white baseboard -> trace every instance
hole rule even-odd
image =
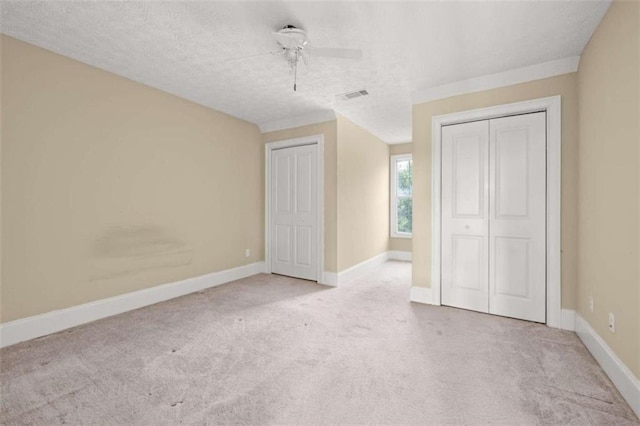
[[[96,301],[0,324],[0,347],[4,347],[57,332],[86,323],[164,301],[191,293],[264,272],[265,268],[264,262],[257,262],[251,264],[187,279]]]
[[[336,274],[325,272],[324,274],[324,278],[327,282],[322,284],[331,285],[339,285],[350,281],[364,274],[388,260],[392,260],[411,261],[412,253],[405,251],[386,251]],[[331,281],[335,278],[335,281]]]
[[[410,301],[419,303],[428,304],[432,304],[432,288],[412,286],[410,293]]]
[[[408,261],[412,261],[412,252],[406,251],[389,251],[388,254],[388,259],[391,260]]]
[[[575,331],[575,316],[576,314],[574,310],[562,309],[561,312],[561,323],[559,328],[563,330]]]
[[[338,285],[349,282],[358,277],[366,273],[385,262],[389,259],[389,252],[384,252],[380,254],[338,273],[337,276],[337,283]]]
[[[334,272],[329,272],[325,271],[322,273],[322,277],[321,279],[318,283],[323,285],[335,287],[338,285],[338,274]]]
[[[618,357],[607,344],[588,323],[586,320],[576,313],[575,316],[575,331],[589,351],[597,361],[635,413],[640,419],[640,382],[631,371]]]
[[[413,302],[428,304],[433,304],[432,288],[413,286],[412,285],[410,295],[410,301]],[[562,309],[562,316],[561,329],[571,331],[575,331],[575,311],[571,310]]]

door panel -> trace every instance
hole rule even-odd
[[[545,323],[546,317],[546,126],[545,112],[490,120],[489,163],[490,171],[490,210],[491,214],[489,231],[490,286],[491,290],[489,306],[490,313]]]
[[[515,297],[528,298],[530,294],[529,270],[530,246],[530,239],[526,238],[500,237],[495,237],[495,261],[494,282],[492,283],[495,288],[495,294]]]
[[[313,280],[318,280],[318,245],[319,239],[317,221],[318,217],[317,186],[318,180],[317,157],[317,144],[276,150],[272,151],[271,192],[271,231],[272,239],[270,248],[272,253],[271,268],[272,272],[295,277]]]
[[[275,231],[276,244],[275,259],[277,263],[282,264],[289,264],[291,260],[290,259],[290,233],[291,227],[288,225],[276,225],[276,233]]]
[[[313,169],[312,158],[315,161],[312,157],[312,152],[295,153],[296,167],[296,186],[295,199],[296,213],[299,214],[312,212],[312,196],[313,194],[312,183],[315,185],[315,182],[312,182],[312,176]]]
[[[441,243],[442,261],[441,269],[442,304],[488,313],[488,161],[487,157],[489,128],[487,121],[442,127],[442,191],[441,215],[442,219]]]
[[[484,171],[486,156],[484,152],[486,145],[477,135],[460,135],[452,138],[452,185],[453,217],[460,218],[483,218],[485,207]]]
[[[304,266],[308,267],[312,265],[312,228],[307,226],[296,226],[296,264],[299,266]]]
[[[277,214],[286,214],[291,213],[291,199],[290,195],[291,189],[291,158],[288,156],[277,156],[275,160],[276,162],[276,167],[274,168],[275,174],[275,189],[274,193],[276,197],[275,205]]]
[[[454,288],[470,290],[481,292],[484,290],[482,275],[485,270],[484,266],[484,262],[486,258],[486,251],[484,247],[486,240],[482,237],[452,235],[452,268],[453,274],[451,286]]]
[[[495,182],[495,204],[496,217],[503,219],[519,217],[523,218],[528,216],[529,186],[528,182],[529,172],[528,150],[529,139],[527,129],[517,129],[509,131],[501,132],[495,142],[494,154],[495,158],[494,178]]]

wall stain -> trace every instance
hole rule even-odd
[[[163,228],[156,226],[122,226],[109,229],[100,237],[92,243],[91,251],[92,259],[90,265],[89,280],[94,281],[135,274],[139,272],[163,268],[173,268],[191,264],[193,256],[193,249],[180,240],[172,237]]]

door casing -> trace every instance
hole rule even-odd
[[[546,261],[547,265],[546,276],[547,295],[546,306],[547,313],[546,324],[551,327],[562,329],[561,287],[561,96],[554,96],[538,99],[436,116],[432,116],[432,150],[431,154],[432,178],[431,210],[432,224],[432,269],[431,278],[432,304],[441,305],[441,143],[441,126],[541,111],[546,112],[546,129],[547,143],[546,166],[547,170],[546,193],[547,200]]]
[[[271,238],[271,164],[272,154],[274,150],[307,145],[318,145],[317,166],[318,173],[317,186],[317,206],[318,210],[317,219],[317,240],[318,244],[317,253],[317,274],[318,282],[322,284],[326,284],[326,278],[323,273],[324,269],[324,230],[323,226],[324,210],[324,135],[320,134],[303,137],[265,143],[265,244],[264,248],[265,252],[265,273],[271,273],[271,252],[270,248]]]

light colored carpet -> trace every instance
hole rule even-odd
[[[410,264],[389,261],[375,271],[341,288],[328,288],[309,282],[278,276],[260,275],[0,350],[1,424],[283,424],[371,423],[400,424],[639,424],[636,417],[575,335],[536,324],[449,308],[408,303]]]

